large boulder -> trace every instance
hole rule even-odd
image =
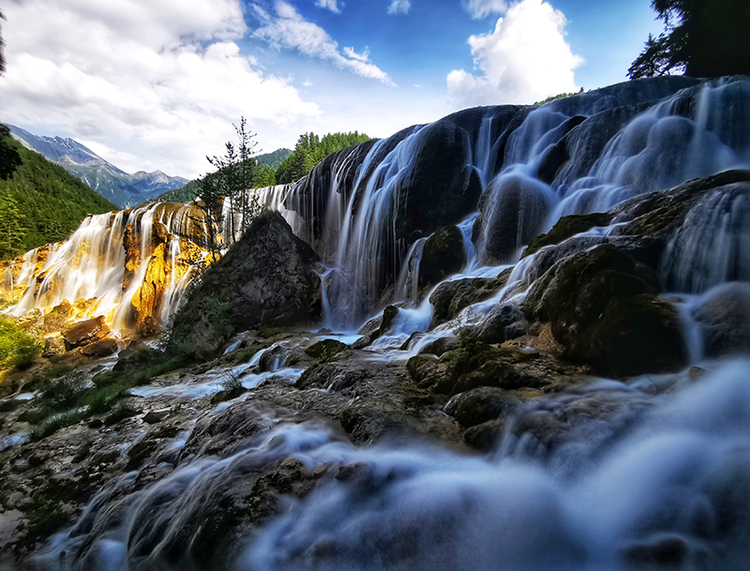
[[[419,267],[418,288],[420,292],[430,289],[450,275],[460,272],[466,264],[467,259],[464,247],[463,236],[458,226],[446,226],[438,230],[429,237],[425,243]]]
[[[105,320],[105,316],[100,316],[95,318],[80,322],[63,332],[63,337],[68,350],[83,346],[103,338],[111,331]]]
[[[511,260],[519,248],[527,243],[541,231],[550,211],[553,191],[548,186],[538,180],[527,177],[512,174],[498,177],[488,187],[482,196],[479,208],[480,213],[473,227],[473,241],[481,246],[481,256],[487,263],[501,263]]]
[[[409,243],[420,237],[428,235],[440,227],[457,223],[475,209],[483,187],[478,174],[468,163],[471,150],[471,142],[466,131],[448,121],[439,121],[425,127],[416,134],[412,153],[403,171],[399,173],[394,186],[395,224],[396,237]]]
[[[580,252],[558,262],[533,285],[524,302],[524,311],[530,320],[549,322],[555,339],[565,348],[565,356],[573,361],[591,364],[604,376],[623,377],[641,373],[677,370],[686,364],[687,351],[677,310],[671,303],[657,296],[659,286],[657,276],[652,269],[611,245],[603,245],[586,252]]]
[[[199,286],[192,291],[185,304],[175,316],[170,340],[173,346],[183,343],[190,344],[197,355],[204,357],[213,356],[237,332],[265,326],[282,326],[311,325],[321,318],[321,285],[319,276],[314,270],[318,259],[311,247],[295,236],[287,222],[276,212],[268,211],[255,219],[240,241],[232,247],[222,259],[207,270]]]

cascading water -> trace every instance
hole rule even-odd
[[[750,361],[702,361],[694,369],[672,374],[638,376],[622,382],[593,378],[557,393],[519,398],[518,409],[504,417],[500,441],[487,456],[468,456],[409,440],[358,449],[334,430],[304,421],[325,398],[336,398],[336,386],[353,387],[338,403],[333,425],[350,426],[360,417],[378,427],[378,414],[359,408],[361,384],[391,360],[414,355],[429,343],[510,307],[517,309],[532,286],[569,257],[612,243],[647,260],[648,255],[632,245],[647,203],[657,211],[647,226],[653,240],[653,283],[635,285],[670,293],[648,299],[679,305],[693,362],[749,351],[750,336],[750,259],[748,255],[750,178],[744,175],[708,189],[666,190],[691,178],[750,166],[750,82],[743,77],[702,84],[687,78],[664,78],[585,93],[536,108],[496,107],[469,111],[334,155],[296,185],[261,190],[262,202],[280,209],[298,235],[315,246],[327,268],[322,275],[327,328],[352,327],[394,301],[402,304],[387,335],[373,343],[368,372],[342,371],[322,387],[301,385],[287,396],[295,414],[276,419],[248,394],[242,406],[257,407],[251,422],[223,418],[205,428],[204,436],[255,428],[230,450],[221,445],[203,449],[199,436],[179,434],[166,461],[153,460],[139,486],[133,473],[111,483],[94,497],[73,528],[53,538],[31,561],[40,569],[209,569],[208,555],[231,557],[225,563],[238,570],[559,569],[744,569],[750,556],[746,539],[750,530],[750,396],[747,380]],[[410,345],[408,352],[396,350],[411,333],[431,327],[433,288],[415,288],[429,238],[437,229],[457,225],[466,266],[452,281],[495,280],[501,271],[516,263],[503,285]],[[599,212],[617,206],[594,226],[518,260],[523,245],[566,215]],[[219,392],[221,379],[207,375],[207,385],[174,385],[181,396]],[[285,495],[277,514],[262,504],[272,487]],[[164,311],[170,311],[182,282],[171,279]],[[141,394],[169,395],[170,387],[140,387]],[[301,463],[302,492],[287,472]],[[220,418],[230,408],[223,403],[204,416]],[[231,554],[208,554],[218,544],[234,548]],[[168,245],[173,262],[181,244],[173,238]],[[277,379],[268,391],[284,392],[284,381]],[[164,220],[153,212],[132,221]],[[259,364],[261,351],[243,369]],[[176,458],[173,450],[195,446]],[[408,406],[425,397],[414,392]],[[431,408],[443,397],[430,395]],[[262,473],[268,464],[280,470]]]
[[[540,232],[550,228],[563,215],[605,211],[628,199],[647,192],[669,188],[693,178],[749,165],[750,144],[745,126],[750,105],[750,84],[741,78],[696,85],[695,80],[676,78],[660,82],[626,84],[553,102],[535,109],[482,108],[477,119],[477,110],[445,118],[467,136],[464,155],[467,167],[477,173],[485,188],[474,225],[472,246],[477,252],[472,272],[482,265],[516,262],[524,245]],[[403,284],[414,281],[405,262],[420,235],[410,239],[399,224],[399,212],[415,181],[404,175],[426,150],[419,134],[427,132],[422,128],[400,134],[397,141],[382,140],[373,145],[359,165],[345,216],[324,217],[326,229],[340,223],[335,247],[328,236],[319,246],[328,266],[333,268],[327,290],[334,315],[330,320],[341,328],[356,325],[384,304],[411,300]],[[335,183],[316,189],[322,200],[338,200],[335,212],[341,211],[341,195]],[[304,214],[296,227],[302,236],[311,236],[308,218]],[[598,131],[595,138],[581,142],[580,135],[589,136],[588,122]],[[464,216],[444,217],[448,224],[460,224]],[[725,279],[745,274],[734,268]],[[684,252],[682,258],[689,265],[690,253]],[[580,164],[590,165],[587,171],[580,171]],[[672,248],[686,248],[682,240]],[[611,124],[619,122],[621,127],[613,131]],[[706,287],[716,283],[718,278],[706,282]],[[401,283],[393,292],[388,285]],[[743,226],[739,218],[732,227]],[[607,120],[607,128],[596,126]]]
[[[324,473],[337,465],[342,476],[328,481],[301,500],[288,501],[285,514],[251,536],[226,565],[242,571],[315,569],[388,570],[654,569],[745,569],[749,553],[746,538],[750,525],[750,392],[746,379],[747,361],[728,364],[696,385],[686,375],[637,378],[626,384],[601,381],[522,407],[511,419],[497,452],[487,457],[466,457],[422,443],[357,449],[320,426],[288,425],[266,430],[231,456],[195,460],[146,488],[123,495],[136,476],[130,473],[95,496],[74,528],[58,536],[30,561],[34,569],[164,570],[190,567],[204,555],[192,543],[206,541],[195,522],[207,508],[204,498],[248,477],[255,466],[301,460],[309,473]],[[274,418],[258,419],[270,427]]]
[[[49,248],[43,261],[39,262],[39,249],[25,254],[17,279],[13,280],[13,267],[8,268],[3,288],[9,297],[20,290],[24,292],[21,298],[10,310],[11,315],[20,316],[33,309],[47,311],[64,303],[71,304],[75,320],[103,315],[112,328],[121,332],[133,331],[146,315],[165,322],[176,307],[180,296],[190,279],[190,267],[181,257],[180,236],[195,236],[197,241],[202,234],[194,229],[201,223],[194,208],[188,205],[158,204],[131,210],[88,217],[67,241]],[[143,301],[143,285],[150,268],[157,262],[166,266],[164,273],[168,281],[162,284],[152,283],[153,288],[165,287],[149,307],[134,307]],[[155,240],[157,223],[163,230],[163,259],[156,260],[160,244]]]

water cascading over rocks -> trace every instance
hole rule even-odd
[[[78,320],[102,315],[114,330],[134,333],[143,329],[144,325],[166,320],[175,308],[182,292],[192,277],[193,264],[203,256],[202,247],[205,240],[202,212],[191,205],[165,203],[130,210],[88,217],[67,241],[32,251],[6,265],[2,288],[5,295],[15,303],[10,314],[19,317],[32,310],[46,312],[64,306],[69,317]]]
[[[123,469],[91,494],[91,501],[68,528],[28,559],[33,569],[351,569],[355,570],[472,569],[745,569],[748,558],[750,400],[747,359],[721,365],[714,359],[750,353],[750,80],[739,77],[707,82],[681,77],[665,77],[613,86],[538,106],[503,106],[472,109],[331,155],[297,184],[261,190],[261,200],[281,212],[266,220],[288,238],[289,227],[315,250],[323,263],[321,288],[313,287],[331,327],[349,328],[369,318],[366,352],[337,341],[308,352],[300,348],[327,334],[304,331],[295,350],[293,333],[280,333],[247,362],[233,362],[233,350],[259,337],[236,338],[211,368],[137,389],[138,398],[217,394],[220,374],[234,375],[250,392],[218,405],[207,397],[196,408],[159,405],[170,421],[153,427],[132,419],[130,440],[98,455]],[[85,483],[81,468],[68,470],[63,491]],[[259,326],[255,320],[231,310],[238,328]],[[309,262],[313,252],[292,239]],[[236,329],[222,334],[219,352]],[[430,437],[451,448],[423,442]]]

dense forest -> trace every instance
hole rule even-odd
[[[334,133],[325,135],[321,138],[312,132],[302,134],[299,138],[294,150],[279,166],[276,171],[276,184],[286,184],[297,180],[312,170],[323,158],[332,153],[354,145],[362,143],[370,139],[368,135],[356,131],[348,133]]]
[[[14,157],[12,172],[3,173],[0,179],[0,259],[5,259],[42,245],[63,240],[80,225],[81,220],[89,215],[107,212],[118,208],[62,168],[50,162],[41,155],[22,146],[12,138],[4,127],[0,132],[0,145],[3,149],[3,155]]]

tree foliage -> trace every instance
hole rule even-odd
[[[220,250],[219,229],[226,227],[226,233],[232,241],[247,228],[252,220],[261,210],[255,190],[261,178],[268,175],[255,157],[257,150],[256,134],[247,129],[246,119],[242,117],[239,125],[233,125],[237,135],[237,142],[226,142],[224,156],[207,157],[208,162],[217,170],[208,174],[197,182],[197,189],[200,200],[196,205],[205,212],[207,247],[215,260]]]
[[[747,26],[750,21],[750,2],[745,0],[653,0],[651,5],[665,25],[665,31],[656,38],[649,34],[644,49],[628,70],[628,76],[632,79],[664,75],[672,71],[682,72],[695,77],[717,77],[725,75],[750,74],[750,36],[747,32]]]
[[[348,133],[333,133],[320,137],[312,132],[300,135],[294,150],[279,166],[276,173],[276,184],[282,184],[289,183],[300,179],[313,169],[323,158],[332,153],[354,145],[367,141],[371,138],[365,134],[361,134],[356,131]]]

